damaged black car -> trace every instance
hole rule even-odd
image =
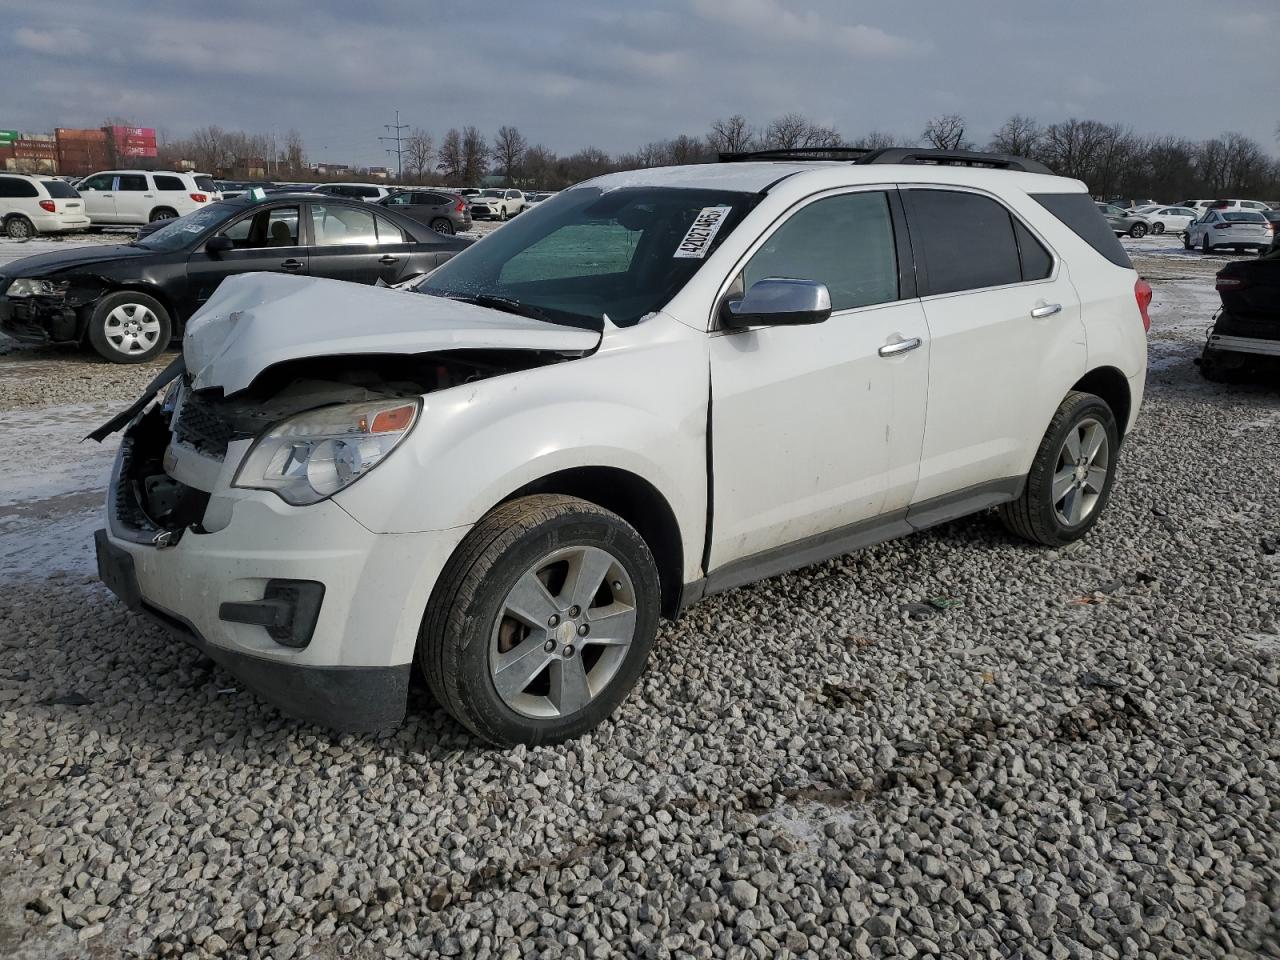
[[[0,330],[22,343],[88,345],[109,361],[137,364],[163,351],[228,275],[265,271],[392,286],[424,275],[468,245],[469,239],[442,235],[398,212],[340,198],[310,194],[266,196],[260,193],[211,204],[127,244],[81,246],[17,260],[0,268]]]
[[[1272,248],[1260,258],[1231,261],[1217,275],[1215,285],[1223,305],[1215,318],[1199,362],[1201,373],[1207,379],[1217,382],[1231,382],[1245,375],[1273,374],[1280,370],[1280,244],[1273,244]]]

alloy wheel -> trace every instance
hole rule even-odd
[[[1066,527],[1076,526],[1089,517],[1095,509],[1104,491],[1110,465],[1110,448],[1106,428],[1093,417],[1082,420],[1070,430],[1059,453],[1053,478],[1052,499],[1057,520]]]
[[[103,327],[106,341],[119,353],[130,356],[149,351],[158,341],[161,331],[161,324],[155,313],[144,305],[135,303],[124,303],[110,311],[104,321]]]
[[[562,718],[579,712],[602,693],[622,665],[635,636],[637,620],[636,597],[632,579],[618,559],[602,548],[591,546],[560,548],[536,562],[518,579],[505,598],[492,631],[489,655],[490,675],[496,691],[506,705],[521,715],[537,718]]]
[[[25,218],[19,216],[11,219],[8,223],[6,228],[6,232],[9,237],[13,239],[29,239],[33,234],[33,230],[30,224]]]

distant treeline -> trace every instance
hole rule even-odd
[[[450,129],[437,142],[430,132],[415,127],[400,146],[404,182],[472,186],[488,175],[496,175],[522,186],[555,190],[606,172],[673,164],[709,162],[720,152],[842,146],[874,148],[890,146],[930,146],[945,149],[983,149],[1035,158],[1061,175],[1082,179],[1095,195],[1153,198],[1167,203],[1186,198],[1236,197],[1280,200],[1280,164],[1255,140],[1235,132],[1200,141],[1171,135],[1140,135],[1123,125],[1074,118],[1046,125],[1023,115],[1012,116],[984,143],[972,136],[964,118],[954,114],[935,117],[915,136],[878,131],[851,137],[792,113],[757,127],[740,114],[715,121],[706,132],[650,142],[631,152],[614,155],[591,145],[563,156],[539,144],[531,144],[516,126],[502,126],[490,140],[476,126]],[[309,177],[302,136],[291,130],[279,144],[271,137],[209,126],[196,131],[190,138],[163,144],[161,158],[192,160],[198,169],[230,176],[247,176],[250,166],[278,179]]]

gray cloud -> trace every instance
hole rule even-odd
[[[590,143],[615,152],[683,132],[702,133],[714,118],[740,111],[757,124],[794,110],[853,136],[876,128],[916,136],[932,114],[962,112],[979,141],[1014,111],[1053,121],[1073,113],[1128,124],[1140,132],[1172,132],[1196,138],[1239,129],[1273,149],[1278,112],[1270,93],[1280,88],[1280,14],[1273,0],[1236,0],[1228,8],[1195,0],[1163,0],[1157,5],[1078,0],[1070,4],[1028,4],[1019,0],[918,0],[890,5],[863,0],[655,0],[643,5],[606,0],[590,4],[561,0],[515,6],[475,0],[261,3],[239,0],[185,7],[135,0],[70,0],[41,4],[0,0],[0,125],[35,131],[100,123],[107,116],[122,116],[177,137],[207,123],[259,131],[300,129],[312,158],[374,163],[385,158],[376,139],[398,108],[404,121],[436,133],[471,122],[490,133],[503,123],[517,124],[531,140],[565,152]],[[1198,67],[1230,62],[1230,72]]]

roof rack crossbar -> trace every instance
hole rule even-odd
[[[780,148],[735,152],[719,152],[718,161],[723,163],[765,160],[792,160],[796,161],[813,160],[837,160],[858,159],[872,152],[868,149],[842,146],[830,146],[826,147],[808,147]]]
[[[1038,161],[1012,155],[971,151],[894,147],[870,152],[853,162],[861,164],[927,164],[976,167],[1043,174],[1051,174],[1050,169]]]

